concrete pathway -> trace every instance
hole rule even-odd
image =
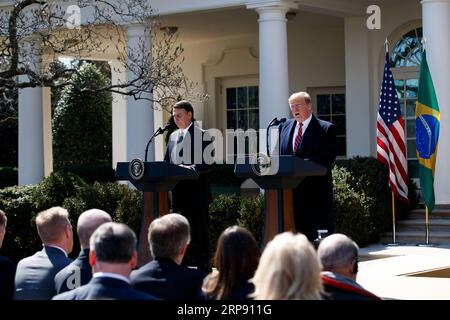
[[[363,287],[372,292],[385,299],[418,300],[450,300],[450,244],[442,244],[431,247],[421,247],[414,244],[403,244],[396,246],[391,246],[376,244],[360,249],[360,256],[359,271],[357,280]]]

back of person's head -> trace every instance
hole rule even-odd
[[[323,292],[320,276],[321,266],[313,246],[303,234],[297,234],[295,235],[290,232],[286,232],[276,236],[273,240],[268,243],[261,257],[259,265],[252,280],[255,285],[255,292],[252,296],[256,299],[291,300],[297,299],[308,300],[321,299],[322,290]]]
[[[212,273],[204,280],[203,291],[219,300],[226,299],[236,283],[240,279],[245,280],[249,279],[253,276],[258,265],[260,255],[258,246],[256,241],[252,234],[247,229],[237,226],[232,226],[223,231],[218,240],[214,261],[218,273]]]
[[[6,229],[7,222],[7,218],[5,212],[1,210],[0,211],[0,247],[1,249],[2,245]]]
[[[318,248],[318,256],[322,264],[324,271],[335,271],[338,269],[346,267],[352,264],[357,264],[358,258],[358,252],[359,248],[357,244],[347,236],[343,234],[335,233],[324,238],[321,242]],[[353,273],[357,273],[356,269]]]
[[[95,253],[96,261],[112,263],[127,263],[132,259],[136,251],[136,244],[137,242],[135,233],[126,224],[112,222],[108,222],[101,225],[95,230],[90,239],[90,250]]]
[[[164,258],[175,259],[179,254],[182,248],[190,242],[190,226],[188,220],[183,216],[176,213],[168,214],[154,220],[149,227],[148,238],[150,250],[154,258]]]
[[[66,230],[70,229],[70,234],[72,229],[69,219],[69,215],[67,210],[61,207],[53,207],[39,213],[36,218],[36,222],[37,230],[38,234],[44,245],[58,243],[64,238]]]
[[[79,217],[77,223],[77,232],[80,242],[81,248],[85,249],[89,248],[89,240],[94,231],[101,225],[104,223],[111,222],[112,220],[111,216],[106,212],[102,210],[98,209],[91,209],[83,212]]]

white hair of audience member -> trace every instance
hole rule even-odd
[[[290,232],[285,232],[274,237],[274,239],[268,243],[261,257],[260,262],[252,281],[255,286],[255,291],[252,296],[256,299],[285,300],[317,300],[322,299],[323,288],[320,277],[321,265],[313,246],[303,234],[294,234]]]

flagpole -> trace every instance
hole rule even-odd
[[[395,198],[394,193],[395,192],[391,191],[392,199],[392,215],[393,233],[393,242],[388,244],[388,246],[396,246],[399,244],[397,243],[396,242],[396,231],[395,214]]]
[[[426,227],[426,244],[429,245],[429,222],[428,220],[429,216],[428,207],[426,207],[426,219],[425,223]]]

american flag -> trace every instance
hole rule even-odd
[[[401,112],[401,108],[395,87],[393,76],[390,69],[389,60],[389,52],[386,52],[386,59],[379,103],[379,109],[377,123],[377,157],[379,161],[389,168],[389,184],[391,189],[397,197],[408,203],[408,190],[407,183],[408,179],[405,141],[404,124]]]

